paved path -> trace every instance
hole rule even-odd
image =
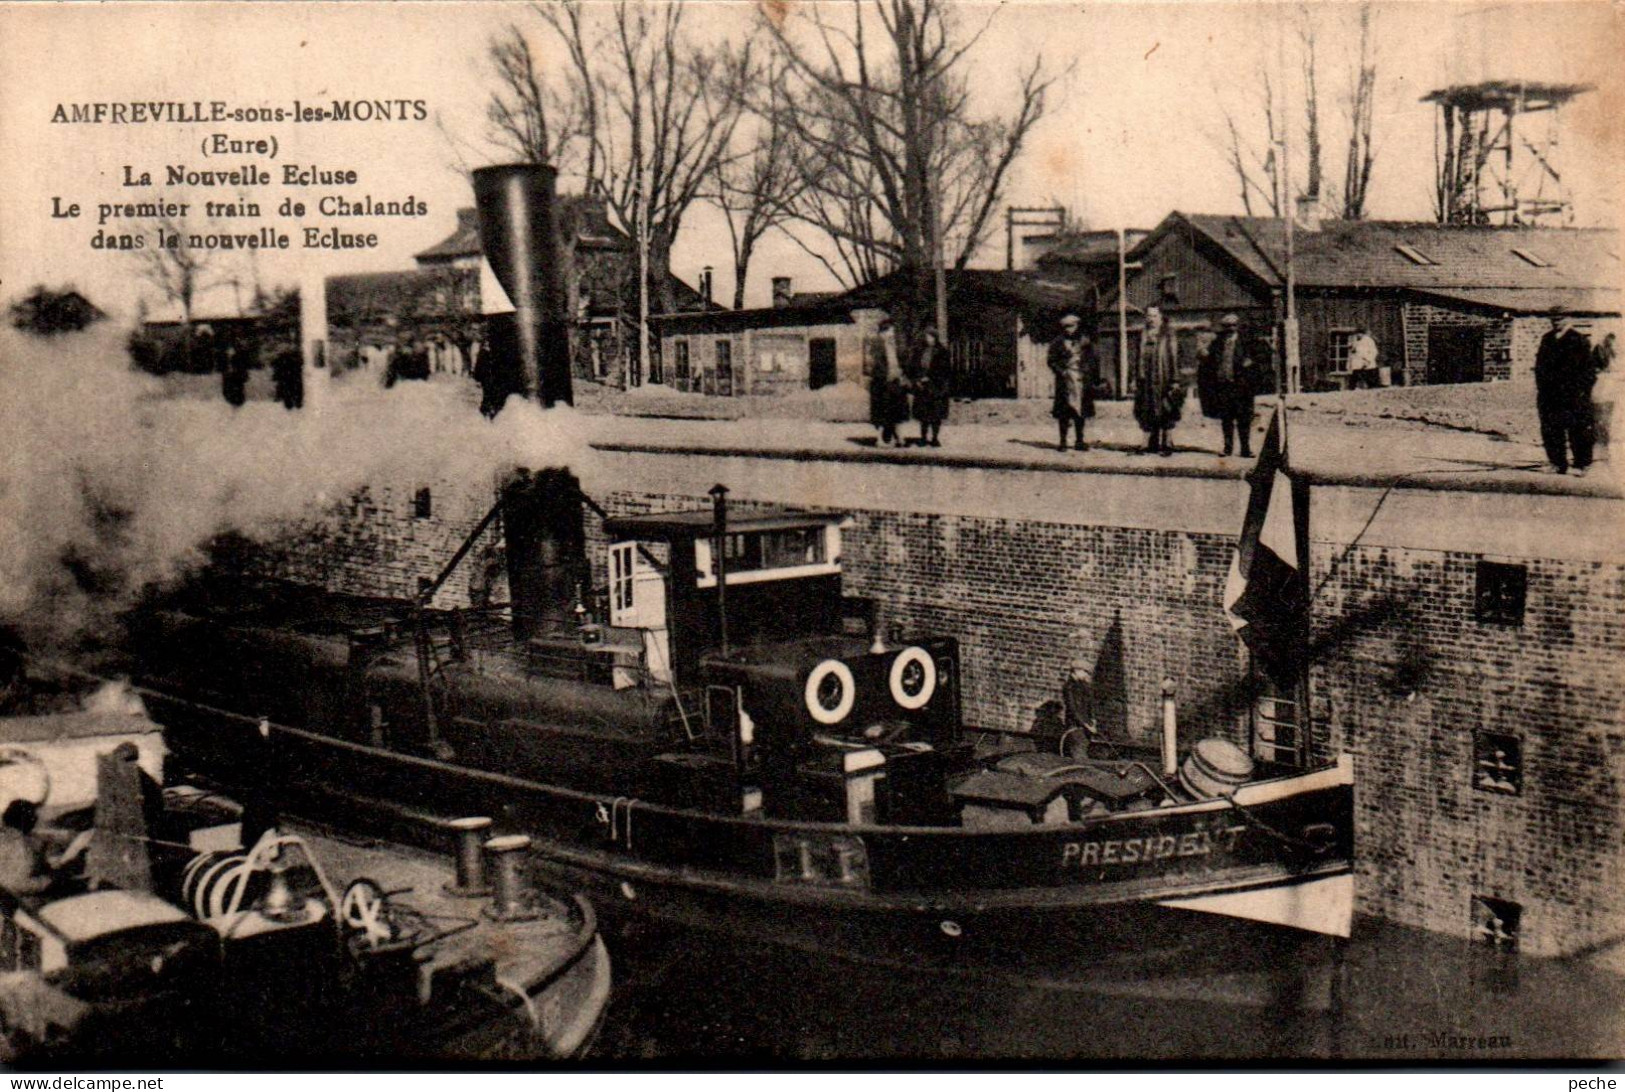
[[[1090,423],[1087,452],[1057,452],[1053,431],[1039,424],[946,425],[942,448],[878,447],[876,430],[861,424],[784,420],[727,421],[613,416],[591,416],[595,447],[616,451],[741,455],[805,460],[932,464],[999,469],[1237,479],[1250,469],[1253,460],[1220,457],[1222,442],[1216,421],[1184,422],[1174,432],[1176,452],[1167,458],[1140,454],[1141,434],[1130,420],[1108,418]],[[1380,486],[1399,484],[1406,488],[1569,495],[1616,498],[1624,496],[1617,467],[1604,457],[1585,478],[1540,473],[1545,459],[1538,444],[1463,431],[1399,426],[1381,428],[1293,417],[1289,433],[1292,465],[1319,483]],[[1268,418],[1261,414],[1254,442],[1255,454]]]

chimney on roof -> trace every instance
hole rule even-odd
[[[1307,232],[1316,232],[1320,230],[1322,222],[1322,211],[1318,193],[1311,193],[1298,196],[1296,200],[1296,226],[1301,230]]]
[[[707,264],[703,268],[700,283],[700,294],[705,305],[710,306],[713,302],[713,266]]]
[[[792,278],[787,276],[772,277],[772,305],[776,308],[789,306],[793,298],[792,283]]]

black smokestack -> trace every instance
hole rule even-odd
[[[580,488],[577,479],[568,469],[550,468],[534,472],[519,470],[503,489],[503,515],[514,634],[518,640],[567,632],[575,621],[573,612],[579,583],[585,580],[585,545]]]
[[[493,372],[530,398],[539,398],[544,406],[573,403],[564,281],[554,215],[556,171],[542,164],[513,164],[476,169],[473,178],[482,250],[515,309],[512,313],[487,316],[487,351],[493,353]]]

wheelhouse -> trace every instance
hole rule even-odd
[[[746,646],[763,642],[838,633],[841,627],[841,529],[848,521],[847,516],[772,509],[730,515],[720,535],[712,512],[700,511],[612,517],[603,524],[609,543],[607,562],[607,616],[611,631],[636,631],[648,671],[656,680],[694,686],[701,657],[725,644]]]

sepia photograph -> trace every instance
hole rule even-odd
[[[38,1072],[955,1069],[1497,1068],[1625,1059],[1625,494],[1612,436],[1625,429],[1621,374],[1625,7],[1609,0],[1108,0],[562,0],[394,3],[0,3],[0,1069]]]

